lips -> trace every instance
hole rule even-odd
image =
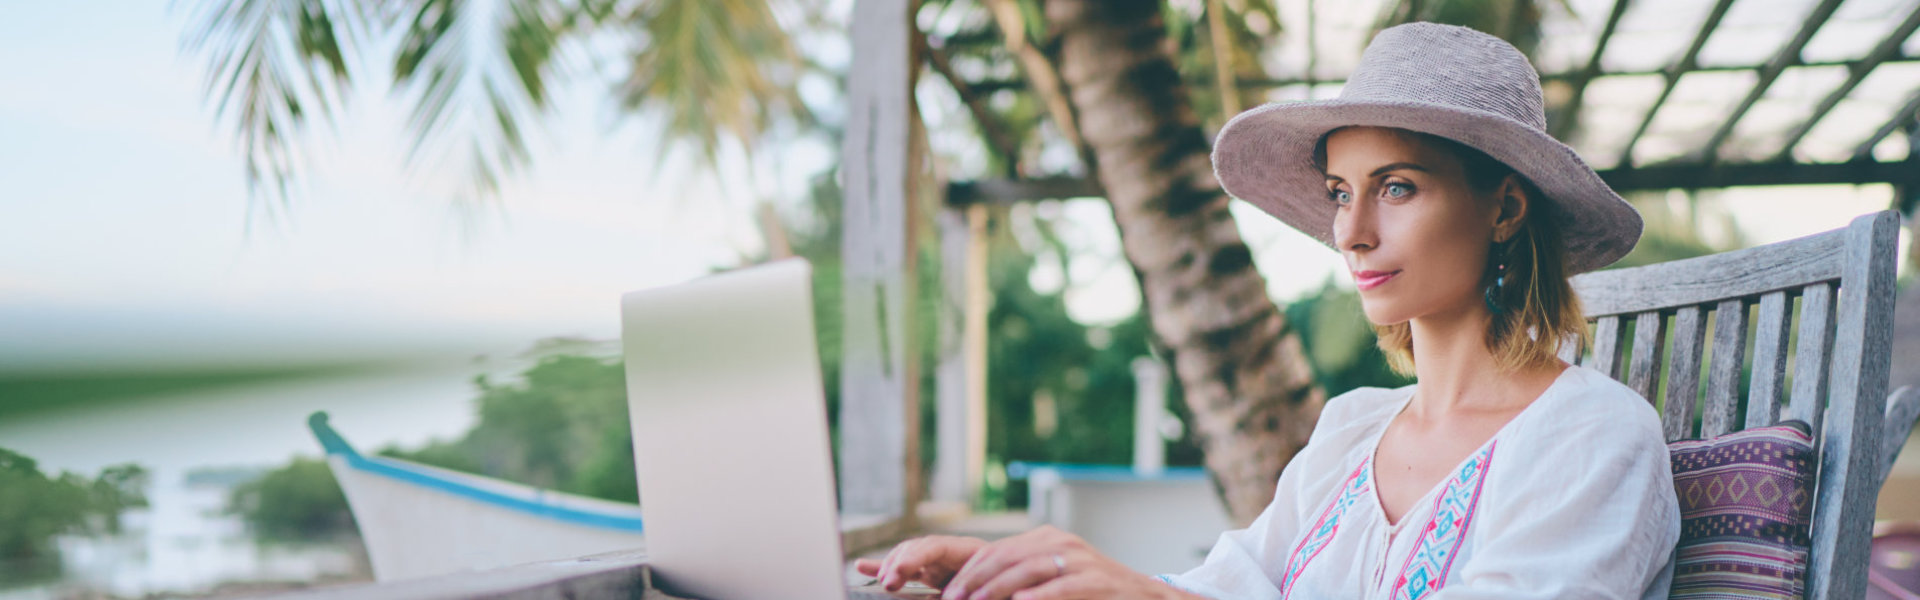
[[[1401,272],[1399,270],[1389,271],[1359,271],[1353,272],[1355,279],[1357,288],[1362,291],[1368,290],[1383,284]]]

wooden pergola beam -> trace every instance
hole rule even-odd
[[[944,37],[944,47],[951,48],[959,48],[998,45],[1004,43],[1003,35],[995,27],[982,27],[973,29],[960,30]]]
[[[1657,189],[1691,189],[1784,185],[1888,183],[1899,185],[1912,185],[1920,180],[1920,157],[1910,157],[1907,161],[1891,162],[1858,162],[1811,164],[1777,163],[1753,163],[1708,165],[1690,164],[1605,170],[1598,174],[1617,191]]]
[[[1696,68],[1698,55],[1732,4],[1734,0],[1718,0],[1682,56],[1661,73],[1665,79],[1662,90],[1634,130],[1622,151],[1616,165],[1628,166],[1633,164],[1632,157],[1633,150],[1683,76]]]
[[[1095,161],[1079,130],[1078,122],[1059,75],[1050,59],[1033,45],[1026,32],[1025,18],[1020,7],[1012,0],[983,0],[1003,35],[1007,49],[1015,56],[1029,88],[1038,95],[1050,118],[1066,140],[1077,150],[1084,164],[1090,169],[1095,166]]]
[[[1616,0],[1586,65],[1580,70],[1567,77],[1574,89],[1566,106],[1556,113],[1554,121],[1550,125],[1549,130],[1555,137],[1564,138],[1577,123],[1577,115],[1583,105],[1585,92],[1589,83],[1601,74],[1601,60],[1616,29],[1618,24],[1630,5],[1630,0]]]
[[[1237,77],[1236,84],[1243,90],[1261,90],[1292,86],[1343,83],[1342,79],[1325,80],[1301,78]],[[969,82],[976,92],[986,94],[1007,89],[1026,88],[1024,80],[991,79]],[[1755,71],[1763,69],[1766,65],[1715,65],[1711,66],[1697,66],[1688,73]],[[1801,62],[1794,66],[1811,68],[1824,67],[1854,68],[1868,61],[1862,59]],[[1614,77],[1649,76],[1663,75],[1667,72],[1663,69],[1617,71],[1599,73],[1593,79]],[[1183,76],[1183,82],[1190,85],[1210,86],[1214,80],[1211,73],[1200,70],[1194,70]],[[1541,82],[1573,81],[1579,78],[1579,71],[1561,73],[1541,74]],[[1894,64],[1920,62],[1920,56],[1902,54],[1879,62],[1878,64]]]
[[[939,47],[932,45],[926,35],[916,25],[913,32],[916,47],[922,51],[929,65],[948,82],[965,105],[990,146],[1006,160],[1005,176],[1015,176],[1020,158],[1018,141],[1006,127],[995,118],[985,103],[985,99],[954,71],[943,45]]]
[[[1060,176],[1033,179],[961,181],[949,182],[947,195],[949,206],[965,206],[973,204],[1004,204],[1046,199],[1057,199],[1087,197],[1104,197],[1105,192],[1096,180],[1070,176]]]
[[[1848,79],[1824,98],[1809,117],[1788,134],[1787,140],[1774,157],[1775,161],[1790,160],[1792,150],[1825,116],[1880,64],[1889,58],[1899,54],[1904,43],[1920,26],[1920,10],[1915,10],[1860,62],[1850,67]]]
[[[1857,146],[1853,154],[1853,160],[1871,160],[1873,148],[1892,133],[1903,126],[1910,127],[1920,119],[1920,89],[1916,89],[1908,98],[1903,107],[1893,114],[1889,121]]]
[[[1697,158],[1700,162],[1711,163],[1717,161],[1718,149],[1731,134],[1736,125],[1787,68],[1800,63],[1801,54],[1805,46],[1837,9],[1843,0],[1821,0],[1803,21],[1800,29],[1760,71],[1758,81],[1699,151]]]
[[[1671,189],[1696,189],[1752,186],[1885,183],[1900,185],[1920,185],[1920,153],[1904,161],[1886,162],[1862,161],[1820,164],[1762,163],[1708,165],[1686,164],[1603,170],[1597,173],[1614,189],[1620,191]],[[958,206],[977,204],[1010,204],[1042,200],[1103,196],[1104,192],[1096,182],[1078,177],[1063,176],[1023,180],[996,180],[956,181],[948,184],[949,203]]]

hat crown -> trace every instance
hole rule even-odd
[[[1365,50],[1358,65],[1339,95],[1342,100],[1399,101],[1448,105],[1500,115],[1541,130],[1546,128],[1543,99],[1538,74],[1523,53],[1502,39],[1466,27],[1420,22],[1396,26],[1381,31]]]

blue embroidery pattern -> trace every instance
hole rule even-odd
[[[1471,522],[1496,441],[1467,461],[1447,482],[1447,486],[1437,499],[1434,514],[1420,535],[1417,545],[1401,569],[1391,597],[1395,600],[1417,600],[1441,588],[1452,563],[1465,539],[1465,533]]]
[[[1279,584],[1282,599],[1288,597],[1299,575],[1331,540],[1338,529],[1339,521],[1348,508],[1364,495],[1370,493],[1370,477],[1366,476],[1370,468],[1371,456],[1367,456],[1349,476],[1343,485],[1342,490],[1322,512],[1312,529],[1308,530],[1290,554]]]

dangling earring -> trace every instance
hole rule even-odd
[[[1493,256],[1495,281],[1484,289],[1484,299],[1489,311],[1495,315],[1501,315],[1505,310],[1498,299],[1504,298],[1507,265],[1511,247],[1511,241],[1507,242],[1497,242],[1493,244],[1491,255]]]

